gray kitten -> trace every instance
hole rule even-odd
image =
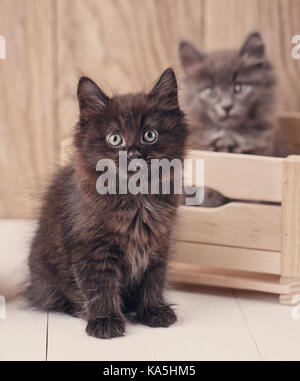
[[[183,108],[187,115],[191,131],[191,148],[214,151],[263,155],[274,155],[275,151],[276,120],[275,105],[275,89],[276,79],[272,68],[266,56],[264,42],[259,32],[252,32],[246,39],[239,50],[221,50],[206,54],[199,51],[190,43],[183,41],[180,45],[180,56],[184,72],[184,89],[182,93]]]

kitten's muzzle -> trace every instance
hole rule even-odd
[[[230,115],[229,114],[233,106],[232,104],[228,104],[223,106],[223,110],[225,111],[226,115]]]
[[[136,148],[134,147],[130,149],[127,152],[127,157],[129,160],[134,159],[140,158],[142,157],[141,152]]]

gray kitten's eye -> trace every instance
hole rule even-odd
[[[244,90],[245,90],[246,85],[245,85],[241,83],[236,83],[234,86],[234,91],[235,93],[239,93],[243,91]]]
[[[214,92],[212,88],[208,87],[209,88],[205,88],[203,91],[206,96],[212,96]]]
[[[142,138],[142,142],[150,144],[153,143],[157,140],[158,134],[156,130],[149,130],[145,132]]]
[[[123,139],[121,135],[116,133],[112,133],[107,136],[107,142],[111,145],[115,147],[121,146],[123,143]]]
[[[211,87],[206,87],[208,88],[205,88],[201,91],[201,95],[207,98],[213,98],[216,94],[216,93],[215,89]]]

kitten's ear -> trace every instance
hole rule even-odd
[[[190,43],[186,41],[181,41],[179,45],[179,54],[182,65],[185,70],[187,69],[196,63],[202,62],[205,60],[206,56],[199,51]]]
[[[178,91],[176,77],[174,72],[172,68],[169,68],[164,71],[155,85],[151,91],[148,96],[157,102],[161,108],[169,109],[178,108]]]
[[[105,107],[107,102],[109,101],[109,97],[97,86],[97,84],[87,77],[81,77],[78,84],[77,95],[79,104],[80,114],[80,118],[84,120],[88,120],[91,116],[95,115],[100,112]]]
[[[250,57],[257,58],[263,58],[265,53],[265,48],[263,39],[260,33],[256,31],[251,33],[250,33],[245,40],[239,52],[240,56]]]

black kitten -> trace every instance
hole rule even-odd
[[[172,69],[167,69],[149,94],[131,94],[109,98],[94,82],[87,78],[81,78],[78,87],[78,96],[80,108],[80,120],[76,128],[75,139],[76,152],[71,165],[61,169],[56,175],[45,197],[39,221],[39,227],[33,242],[29,259],[30,279],[27,295],[32,305],[47,311],[62,311],[87,320],[87,333],[98,338],[109,338],[123,335],[125,330],[124,313],[135,311],[137,321],[152,327],[167,327],[176,321],[176,316],[163,297],[170,236],[180,195],[144,194],[97,194],[96,183],[99,175],[96,171],[96,165],[99,159],[112,159],[118,167],[118,155],[121,150],[127,150],[128,159],[141,158],[148,162],[151,158],[183,159],[187,130],[182,113],[178,106],[176,78]]]

